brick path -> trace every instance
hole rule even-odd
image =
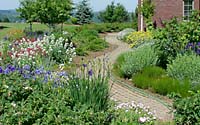
[[[169,113],[170,111],[170,109],[162,103],[156,99],[155,98],[157,97],[151,98],[148,96],[149,95],[145,96],[139,92],[132,90],[129,88],[123,86],[117,82],[115,81],[114,83],[111,79],[110,82],[111,86],[112,84],[111,93],[112,97],[110,97],[120,103],[125,102],[129,102],[133,101],[137,103],[141,103],[149,107],[152,112],[155,112],[155,114],[157,118],[163,121],[167,121],[172,120],[173,116]],[[118,48],[111,52],[105,54],[108,56],[111,64],[113,64],[118,56],[119,55],[122,53],[130,50],[129,45],[116,39],[117,34],[115,33],[110,33],[105,37],[106,41],[112,44],[118,45]],[[100,58],[104,57],[102,56],[98,57]],[[171,105],[170,103],[169,105]]]

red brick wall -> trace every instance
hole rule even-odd
[[[200,0],[194,0],[194,7],[196,10],[200,10]]]
[[[169,20],[173,18],[174,17],[181,18],[183,15],[183,0],[153,0],[153,1],[155,5],[155,11],[153,19],[156,23],[158,27],[161,27],[162,26],[162,22],[165,20]]]
[[[155,11],[154,15],[153,20],[159,28],[160,27],[162,26],[162,21],[166,20],[170,20],[171,18],[176,17],[181,19],[183,15],[183,0],[151,0],[154,2],[155,6]],[[200,0],[194,0],[194,8],[198,10],[200,10]],[[142,29],[141,28],[140,24],[140,20],[141,16],[139,14],[138,19],[138,30]],[[141,2],[141,0],[138,0],[138,6],[140,6]]]

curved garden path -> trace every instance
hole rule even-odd
[[[116,101],[120,103],[130,102],[134,101],[137,104],[141,103],[145,106],[150,108],[150,111],[155,113],[155,115],[159,120],[166,121],[171,121],[173,117],[170,109],[168,105],[171,105],[162,100],[157,97],[153,96],[144,91],[131,86],[130,84],[118,80],[112,76],[110,81],[111,89],[111,98]],[[103,56],[99,56],[98,58],[102,58],[106,56],[105,55],[109,58],[109,61],[112,65],[114,63],[118,56],[119,55],[124,52],[129,51],[130,49],[129,45],[125,43],[118,40],[117,39],[117,34],[115,33],[110,33],[105,36],[105,40],[109,43],[115,45],[119,46],[118,47],[112,51],[107,53]]]

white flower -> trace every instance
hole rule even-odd
[[[24,87],[25,90],[32,90],[32,88],[30,87]]]
[[[16,107],[16,104],[13,102],[10,104],[14,107]]]
[[[147,118],[145,117],[140,117],[138,121],[141,123],[145,123],[147,120]]]

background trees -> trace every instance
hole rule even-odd
[[[30,31],[32,31],[32,22],[35,21],[36,21],[37,17],[37,8],[35,2],[36,4],[36,0],[21,0],[20,2],[20,6],[17,10],[19,13],[20,11],[20,16],[21,18],[26,20],[26,22],[30,24]]]
[[[89,6],[88,1],[89,0],[84,0],[82,1],[78,4],[76,8],[77,10],[76,15],[75,13],[75,17],[77,18],[77,23],[80,24],[86,24],[91,23],[93,15],[92,10]]]
[[[19,13],[20,11],[20,17],[26,20],[28,23],[32,24],[33,21],[37,21],[48,25],[51,28],[55,28],[55,24],[63,23],[64,22],[68,19],[72,9],[72,1],[70,0],[21,0],[20,3],[20,7],[18,10]],[[31,27],[30,25],[30,28],[32,31]]]
[[[109,5],[107,6],[105,11],[100,12],[99,18],[101,21],[110,23],[117,22],[125,22],[129,20],[129,15],[125,8],[122,4],[118,3],[115,5],[114,1],[113,3],[112,1],[111,5]]]

